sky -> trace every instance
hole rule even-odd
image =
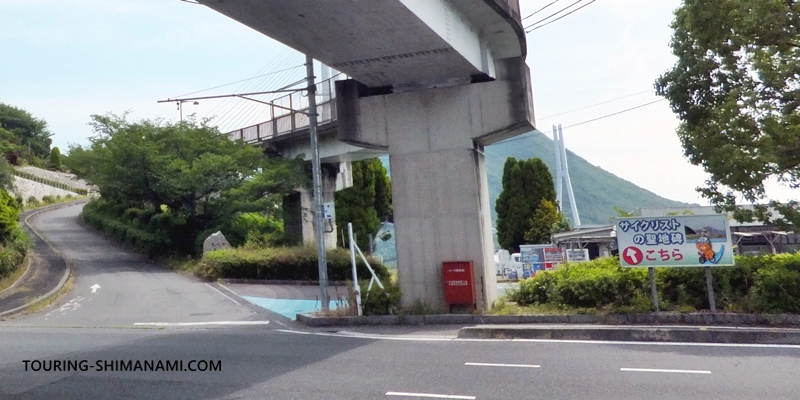
[[[66,3],[49,0],[0,0],[0,55],[0,102],[20,107],[45,120],[54,134],[53,145],[65,149],[72,144],[86,145],[92,133],[88,123],[92,114],[130,112],[128,119],[180,119],[176,104],[156,102],[169,98],[274,90],[304,77],[303,55],[204,6],[176,0],[72,0]],[[680,0],[598,0],[582,9],[527,35],[528,62],[531,72],[537,129],[550,134],[552,124],[562,124],[567,148],[593,164],[664,197],[685,202],[707,204],[694,190],[707,179],[702,169],[688,163],[675,132],[678,122],[664,101],[585,124],[570,126],[661,99],[653,93],[653,81],[676,62],[669,48],[673,12]],[[265,121],[264,108],[254,103],[223,98],[183,104],[183,115],[209,119],[225,131]],[[553,0],[520,0],[521,14],[527,16]],[[560,1],[523,22],[528,25],[574,2]],[[792,199],[793,191],[771,183],[768,193],[778,200]]]

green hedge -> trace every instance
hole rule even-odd
[[[21,229],[17,228],[13,232],[0,251],[0,280],[10,275],[20,267],[31,245],[31,241],[25,233]]]
[[[172,251],[172,242],[168,236],[151,232],[136,218],[140,215],[133,211],[128,212],[123,216],[119,217],[111,214],[113,210],[109,210],[107,205],[101,198],[90,202],[84,206],[82,213],[82,219],[88,225],[105,233],[117,241],[130,246],[137,250],[146,254],[150,257],[168,254]]]
[[[198,276],[208,279],[230,278],[235,279],[282,280],[318,280],[318,262],[316,249],[312,247],[277,247],[260,249],[247,249],[239,248],[213,251],[206,254],[195,268],[195,272]],[[349,251],[338,248],[327,251],[328,276],[329,280],[336,281],[352,280],[352,271]],[[370,260],[370,264],[382,281],[388,280],[389,274],[387,268],[375,260]],[[360,279],[366,279],[370,277],[369,272],[362,260],[357,257],[357,269]]]
[[[517,290],[508,291],[508,298],[522,305],[546,305],[621,309],[632,308],[643,312],[651,308],[649,282],[646,268],[621,268],[617,258],[605,258],[583,263],[567,264],[553,271],[539,273],[536,277],[521,281]],[[717,309],[726,311],[764,313],[800,313],[800,253],[763,256],[736,257],[736,267],[714,267],[712,271]],[[709,305],[703,268],[656,268],[656,278],[660,304],[664,310],[680,310],[707,309]]]

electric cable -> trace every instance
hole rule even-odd
[[[560,17],[541,25],[535,27],[531,29],[526,31],[526,33],[529,33],[536,30],[555,22],[569,15],[582,9],[595,2],[597,0],[591,0],[590,2]]]
[[[526,26],[524,28],[527,33],[527,29],[532,27],[553,17],[557,15],[574,6],[583,1],[584,0],[577,0],[577,1],[567,6],[552,14],[548,15],[548,16]]]
[[[521,19],[523,20],[523,21],[533,16],[561,0],[555,0],[550,3],[546,5],[538,10],[527,16]]]
[[[664,101],[664,98],[654,101],[638,105],[627,109],[612,113],[588,120],[583,121],[573,124],[561,127],[565,129],[586,124],[628,112],[654,104]],[[497,143],[506,143],[514,141],[523,139],[532,136],[529,134],[524,134],[519,136],[502,141]]]

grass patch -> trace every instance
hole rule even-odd
[[[55,293],[39,301],[35,301],[35,299],[31,299],[26,306],[24,314],[31,314],[39,311],[55,303],[72,290],[74,284],[72,275],[71,274],[62,287]]]
[[[30,257],[26,256],[24,260],[21,268],[18,268],[8,276],[0,280],[0,292],[6,289],[12,285],[23,276],[28,269],[30,265]]]
[[[88,196],[83,196],[79,195],[75,196],[71,195],[68,195],[64,197],[58,196],[54,197],[50,196],[46,196],[40,201],[32,196],[26,201],[24,206],[24,210],[31,210],[55,204],[60,204],[88,198]]]

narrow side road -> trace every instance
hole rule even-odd
[[[10,325],[92,327],[131,327],[135,324],[175,324],[266,320],[263,313],[257,313],[209,284],[189,276],[154,265],[146,257],[136,254],[113,243],[78,223],[78,217],[84,204],[79,204],[37,214],[31,221],[32,227],[47,239],[73,267],[74,285],[72,290],[56,305],[40,312],[4,322]]]

